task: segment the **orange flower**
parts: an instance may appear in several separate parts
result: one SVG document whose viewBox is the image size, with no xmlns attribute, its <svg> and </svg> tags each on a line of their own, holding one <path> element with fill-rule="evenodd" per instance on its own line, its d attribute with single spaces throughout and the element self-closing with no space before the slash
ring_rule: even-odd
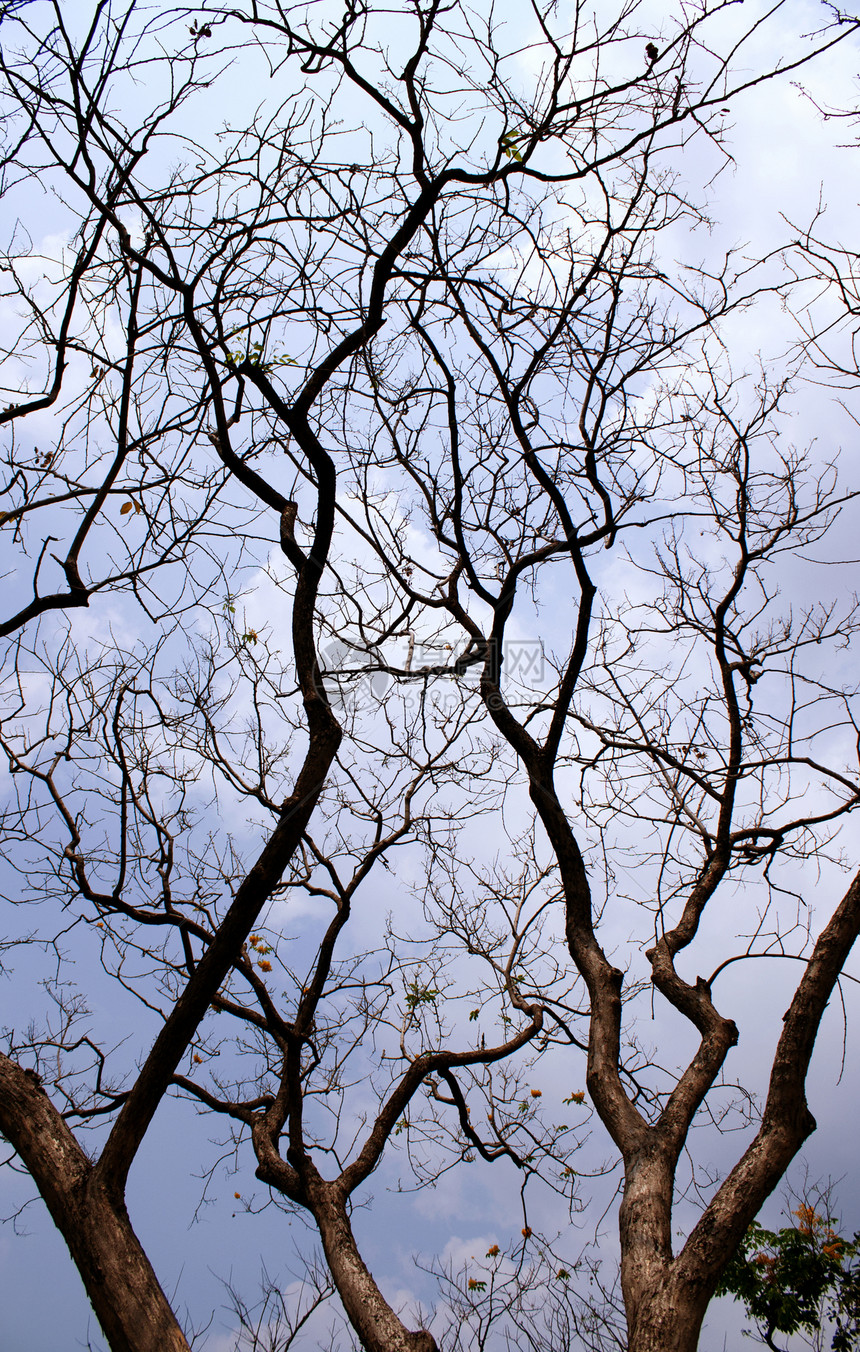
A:
<svg viewBox="0 0 860 1352">
<path fill-rule="evenodd" d="M 500 1251 L 498 1244 L 493 1244 L 489 1249 L 486 1256 L 488 1257 L 494 1257 L 498 1255 Z"/>
<path fill-rule="evenodd" d="M 261 960 L 258 965 L 261 971 L 266 972 L 271 972 L 272 968 L 272 964 L 267 960 Z"/>
<path fill-rule="evenodd" d="M 527 1226 L 522 1229 L 521 1233 L 526 1240 L 532 1235 L 532 1228 Z"/>
<path fill-rule="evenodd" d="M 533 1098 L 538 1098 L 542 1096 L 542 1091 L 538 1089 L 533 1088 L 530 1092 Z"/>
<path fill-rule="evenodd" d="M 240 1192 L 234 1192 L 234 1198 L 240 1201 L 241 1197 L 241 1196 Z"/>
<path fill-rule="evenodd" d="M 798 1230 L 803 1234 L 807 1236 L 812 1236 L 816 1228 L 821 1222 L 814 1208 L 807 1204 L 802 1204 L 799 1208 L 793 1212 L 799 1221 Z"/>
</svg>

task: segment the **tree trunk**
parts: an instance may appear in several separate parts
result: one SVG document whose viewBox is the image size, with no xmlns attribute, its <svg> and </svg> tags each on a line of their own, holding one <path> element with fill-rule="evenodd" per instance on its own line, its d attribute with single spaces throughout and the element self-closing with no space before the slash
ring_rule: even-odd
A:
<svg viewBox="0 0 860 1352">
<path fill-rule="evenodd" d="M 318 1226 L 327 1263 L 346 1314 L 367 1352 L 438 1352 L 435 1341 L 428 1330 L 409 1331 L 386 1301 L 360 1255 L 351 1227 L 344 1200 L 333 1185 L 321 1181 L 308 1188 L 312 1210 Z"/>
<path fill-rule="evenodd" d="M 40 1085 L 38 1078 L 0 1053 L 0 1128 L 27 1168 L 67 1244 L 112 1352 L 189 1352 L 189 1346 L 132 1227 L 124 1204 L 109 1201 L 80 1145 Z"/>
<path fill-rule="evenodd" d="M 70 1223 L 67 1227 L 55 1213 L 54 1217 L 63 1233 L 112 1352 L 188 1352 L 189 1345 L 134 1232 L 124 1207 L 118 1211 L 89 1189 L 78 1208 L 69 1208 Z"/>
<path fill-rule="evenodd" d="M 654 1290 L 644 1294 L 640 1300 L 635 1319 L 629 1330 L 628 1352 L 696 1352 L 703 1320 L 710 1298 L 710 1292 L 692 1290 L 689 1283 L 678 1283 L 669 1277 Z"/>
</svg>

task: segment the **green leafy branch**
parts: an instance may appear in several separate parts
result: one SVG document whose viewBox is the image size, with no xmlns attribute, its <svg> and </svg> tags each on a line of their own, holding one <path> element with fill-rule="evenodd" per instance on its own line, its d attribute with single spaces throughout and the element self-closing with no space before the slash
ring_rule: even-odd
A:
<svg viewBox="0 0 860 1352">
<path fill-rule="evenodd" d="M 850 1241 L 839 1235 L 831 1218 L 819 1215 L 811 1205 L 803 1204 L 793 1213 L 798 1223 L 773 1232 L 754 1222 L 747 1231 L 718 1288 L 717 1295 L 730 1295 L 743 1302 L 748 1316 L 756 1321 L 761 1341 L 777 1352 L 773 1334 L 818 1333 L 825 1318 L 836 1324 L 830 1347 L 836 1352 L 846 1352 L 860 1345 L 860 1266 L 853 1261 L 860 1252 L 860 1231 Z"/>
<path fill-rule="evenodd" d="M 279 367 L 287 365 L 297 366 L 296 360 L 286 354 L 280 354 L 264 359 L 264 345 L 261 341 L 251 344 L 244 350 L 228 351 L 228 359 L 233 366 L 237 367 L 245 362 L 266 374 Z M 236 337 L 240 331 L 235 329 L 229 336 L 231 339 Z"/>
<path fill-rule="evenodd" d="M 412 981 L 406 989 L 405 996 L 407 1007 L 412 1011 L 424 1004 L 434 1004 L 441 992 L 437 989 L 430 987 L 421 987 L 417 979 Z"/>
</svg>

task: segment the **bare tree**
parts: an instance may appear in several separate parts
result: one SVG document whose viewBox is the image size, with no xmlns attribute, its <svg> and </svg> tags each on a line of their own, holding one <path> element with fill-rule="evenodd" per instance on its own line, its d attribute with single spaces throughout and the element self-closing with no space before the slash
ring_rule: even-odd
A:
<svg viewBox="0 0 860 1352">
<path fill-rule="evenodd" d="M 856 631 L 855 602 L 784 606 L 773 571 L 819 547 L 852 493 L 780 434 L 789 375 L 733 376 L 720 343 L 720 323 L 781 284 L 732 257 L 700 270 L 675 268 L 661 243 L 674 228 L 705 223 L 672 168 L 698 141 L 724 157 L 724 111 L 739 92 L 800 67 L 857 28 L 830 10 L 816 38 L 790 32 L 784 5 L 713 41 L 730 5 L 681 8 L 654 34 L 630 5 L 608 19 L 579 6 L 566 32 L 535 2 L 507 38 L 491 12 L 408 0 L 397 6 L 212 6 L 201 14 L 97 5 L 85 20 L 57 6 L 4 7 L 4 193 L 19 215 L 4 252 L 5 307 L 18 326 L 6 353 L 5 546 L 16 591 L 7 609 L 2 744 L 10 775 L 4 825 L 13 911 L 6 946 L 41 944 L 52 961 L 43 1023 L 6 1033 L 0 1126 L 64 1235 L 112 1349 L 189 1346 L 126 1214 L 125 1182 L 157 1107 L 175 1092 L 217 1117 L 279 1203 L 313 1218 L 334 1289 L 360 1342 L 372 1352 L 463 1345 L 467 1332 L 413 1331 L 376 1284 L 352 1232 L 351 1205 L 390 1147 L 402 1144 L 419 1185 L 464 1161 L 505 1159 L 579 1209 L 588 1199 L 570 1161 L 586 1140 L 584 1091 L 570 1095 L 571 1122 L 548 1121 L 530 1079 L 541 1057 L 585 1067 L 589 1099 L 624 1165 L 619 1242 L 629 1348 L 692 1349 L 707 1305 L 746 1228 L 814 1125 L 803 1091 L 815 1035 L 860 926 L 860 879 L 817 925 L 801 914 L 790 870 L 818 858 L 858 798 L 855 710 L 836 655 Z M 678 1166 L 694 1121 L 725 1115 L 724 1066 L 738 1032 L 713 990 L 728 965 L 782 956 L 802 962 L 757 1129 L 728 1177 L 701 1188 L 701 1216 L 676 1254 L 671 1239 Z M 67 962 L 72 951 L 97 959 L 142 1011 L 139 1045 L 115 1048 L 95 1024 Z M 636 1044 L 636 1005 L 650 991 L 694 1029 L 697 1047 L 677 1073 Z M 682 974 L 709 910 L 747 886 L 759 910 L 727 928 L 704 978 Z M 562 1301 L 548 1339 L 621 1340 L 608 1297 L 590 1319 Z M 515 1272 L 505 1327 L 523 1332 L 543 1267 Z M 217 128 L 239 70 L 243 91 L 269 79 L 273 97 Z M 767 23 L 779 34 L 780 62 L 750 75 L 746 50 Z M 291 902 L 315 906 L 312 942 L 285 938 Z M 372 889 L 408 860 L 387 925 Z M 301 1310 L 271 1336 L 289 1346 L 303 1327 Z M 59 228 L 32 242 L 43 201 Z M 640 936 L 616 965 L 619 923 Z M 524 1210 L 523 1256 L 535 1232 Z"/>
</svg>

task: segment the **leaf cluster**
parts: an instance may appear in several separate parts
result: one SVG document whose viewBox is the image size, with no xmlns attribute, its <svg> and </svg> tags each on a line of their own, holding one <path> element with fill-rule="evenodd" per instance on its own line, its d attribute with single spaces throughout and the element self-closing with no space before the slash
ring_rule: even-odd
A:
<svg viewBox="0 0 860 1352">
<path fill-rule="evenodd" d="M 773 1334 L 817 1333 L 826 1319 L 836 1323 L 830 1347 L 836 1352 L 846 1352 L 860 1343 L 860 1264 L 856 1262 L 860 1246 L 860 1231 L 850 1241 L 840 1236 L 831 1217 L 821 1216 L 806 1202 L 792 1212 L 798 1223 L 774 1232 L 755 1222 L 749 1227 L 718 1288 L 718 1294 L 728 1294 L 743 1302 L 748 1315 L 756 1321 L 763 1342 L 774 1348 Z"/>
</svg>

